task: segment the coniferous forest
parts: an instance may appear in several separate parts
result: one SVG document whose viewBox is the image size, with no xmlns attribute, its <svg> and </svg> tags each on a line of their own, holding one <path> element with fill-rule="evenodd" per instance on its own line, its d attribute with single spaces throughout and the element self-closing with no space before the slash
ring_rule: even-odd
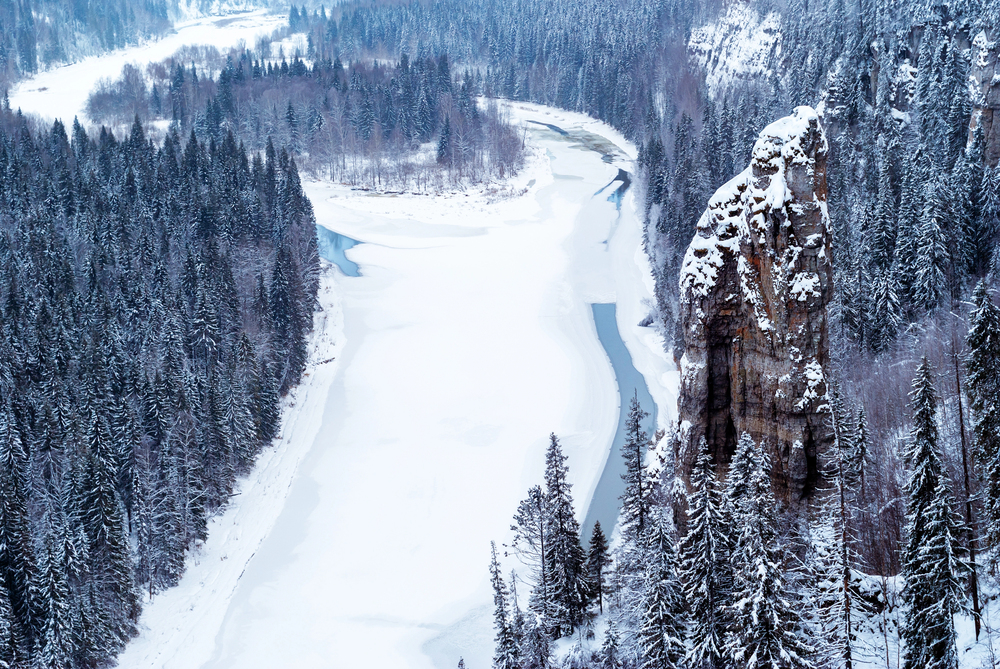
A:
<svg viewBox="0 0 1000 669">
<path fill-rule="evenodd" d="M 751 434 L 735 434 L 732 458 L 721 463 L 703 439 L 686 481 L 679 476 L 672 434 L 648 434 L 637 398 L 627 412 L 624 487 L 618 524 L 582 536 L 563 444 L 552 434 L 538 479 L 513 512 L 510 541 L 493 545 L 488 575 L 493 594 L 494 668 L 778 669 L 871 666 L 946 669 L 959 667 L 957 619 L 990 640 L 998 633 L 985 614 L 997 600 L 1000 528 L 1000 143 L 990 127 L 1000 8 L 995 0 L 625 0 L 613 4 L 594 0 L 443 0 L 291 6 L 288 27 L 250 48 L 192 50 L 101 83 L 87 103 L 91 119 L 126 131 L 42 124 L 3 105 L 0 125 L 0 667 L 96 667 L 109 665 L 135 631 L 143 597 L 179 582 L 187 549 L 206 539 L 207 519 L 228 502 L 236 479 L 280 431 L 280 400 L 303 376 L 319 281 L 316 223 L 297 171 L 370 189 L 427 192 L 503 181 L 524 167 L 524 140 L 495 99 L 541 103 L 601 119 L 638 147 L 634 185 L 656 287 L 650 322 L 678 361 L 685 347 L 678 280 L 686 251 L 712 193 L 748 166 L 759 131 L 800 104 L 818 108 L 825 131 L 834 288 L 829 308 L 828 415 L 833 448 L 807 499 L 791 510 L 774 488 L 775 463 Z M 116 48 L 170 28 L 163 3 L 60 4 L 40 1 L 0 4 L 0 76 L 9 82 L 94 50 Z M 770 43 L 750 69 L 740 70 L 726 38 Z M 304 33 L 304 53 L 274 53 L 273 44 Z"/>
<path fill-rule="evenodd" d="M 171 27 L 167 2 L 152 0 L 109 2 L 90 2 L 86 0 L 74 2 L 6 0 L 0 7 L 0 78 L 5 84 L 37 72 L 40 68 L 71 61 L 83 56 L 136 43 L 140 39 L 162 34 Z"/>
<path fill-rule="evenodd" d="M 302 193 L 294 159 L 269 145 L 264 155 L 250 154 L 229 135 L 219 142 L 169 133 L 161 145 L 152 144 L 140 123 L 120 138 L 103 129 L 90 136 L 81 126 L 42 128 L 8 108 L 0 111 L 2 318 L 0 369 L 0 456 L 3 506 L 0 510 L 0 662 L 5 666 L 90 667 L 107 665 L 134 633 L 141 596 L 175 584 L 183 572 L 186 548 L 205 538 L 207 518 L 229 499 L 235 479 L 279 432 L 279 397 L 297 383 L 303 371 L 318 282 L 317 240 L 311 205 Z"/>
<path fill-rule="evenodd" d="M 202 74 L 197 65 L 175 58 L 147 67 L 148 77 L 131 65 L 116 82 L 108 82 L 90 95 L 89 115 L 97 122 L 121 123 L 137 113 L 143 120 L 167 120 L 184 132 L 193 129 L 218 141 L 231 130 L 253 150 L 262 150 L 271 139 L 289 147 L 311 171 L 334 180 L 380 189 L 426 190 L 510 177 L 522 164 L 522 139 L 495 105 L 480 107 L 476 102 L 480 89 L 469 70 L 460 76 L 452 70 L 447 53 L 411 60 L 404 52 L 395 64 L 353 62 L 346 69 L 340 58 L 312 60 L 311 66 L 297 55 L 290 60 L 270 58 L 271 44 L 264 40 L 256 51 L 236 50 L 224 56 L 213 50 L 201 54 Z"/>
</svg>

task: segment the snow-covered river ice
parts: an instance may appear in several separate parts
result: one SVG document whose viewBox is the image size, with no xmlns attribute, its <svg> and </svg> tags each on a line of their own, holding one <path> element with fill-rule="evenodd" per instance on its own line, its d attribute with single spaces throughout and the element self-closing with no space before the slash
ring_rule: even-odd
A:
<svg viewBox="0 0 1000 669">
<path fill-rule="evenodd" d="M 541 482 L 548 433 L 555 432 L 564 444 L 581 521 L 598 484 L 618 422 L 619 394 L 612 365 L 599 339 L 591 304 L 616 304 L 614 319 L 627 351 L 659 409 L 659 427 L 673 417 L 677 373 L 654 329 L 637 327 L 650 311 L 653 284 L 631 191 L 625 191 L 619 209 L 602 189 L 632 167 L 634 148 L 610 128 L 581 115 L 520 103 L 511 105 L 511 118 L 525 128 L 529 163 L 502 194 L 483 189 L 439 195 L 377 195 L 318 180 L 303 181 L 320 225 L 360 244 L 341 251 L 361 272 L 352 277 L 331 266 L 324 276 L 308 375 L 286 401 L 281 440 L 265 452 L 228 507 L 211 521 L 208 542 L 193 551 L 181 584 L 146 603 L 138 637 L 126 648 L 120 663 L 129 669 L 298 667 L 453 668 L 461 655 L 471 669 L 489 667 L 492 654 L 492 597 L 488 582 L 489 542 L 509 542 L 511 516 L 529 486 Z M 67 73 L 58 70 L 40 75 L 11 93 L 14 106 L 69 120 L 82 109 L 79 96 L 35 104 L 40 95 L 67 81 Z M 273 28 L 273 19 L 255 14 L 230 23 L 239 37 L 216 25 L 213 43 L 232 44 Z M 149 46 L 92 60 L 91 67 L 110 71 L 157 51 Z M 515 558 L 508 558 L 504 569 L 518 568 Z"/>
</svg>

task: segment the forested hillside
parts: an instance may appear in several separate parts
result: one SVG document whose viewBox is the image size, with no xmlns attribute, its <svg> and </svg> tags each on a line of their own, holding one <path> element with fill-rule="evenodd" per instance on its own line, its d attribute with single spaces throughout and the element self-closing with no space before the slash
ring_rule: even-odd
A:
<svg viewBox="0 0 1000 669">
<path fill-rule="evenodd" d="M 174 20 L 266 7 L 265 0 L 4 0 L 0 5 L 0 87 L 7 88 L 19 80 L 43 70 L 161 37 L 172 30 Z"/>
<path fill-rule="evenodd" d="M 107 663 L 135 631 L 140 595 L 178 582 L 186 549 L 205 537 L 206 518 L 227 501 L 236 477 L 277 432 L 279 399 L 301 376 L 319 279 L 315 219 L 299 182 L 298 165 L 331 180 L 382 190 L 442 191 L 509 177 L 522 166 L 523 141 L 491 98 L 531 101 L 588 114 L 609 123 L 638 147 L 636 196 L 657 288 L 651 321 L 677 359 L 686 345 L 679 278 L 685 254 L 713 194 L 739 190 L 732 177 L 773 157 L 757 133 L 799 105 L 811 105 L 826 178 L 813 194 L 825 262 L 832 263 L 833 295 L 824 295 L 815 356 L 824 390 L 811 396 L 829 426 L 820 460 L 791 437 L 782 450 L 731 430 L 732 453 L 723 458 L 702 438 L 681 456 L 670 449 L 677 439 L 644 433 L 638 399 L 629 407 L 620 525 L 581 538 L 562 443 L 552 434 L 542 479 L 514 511 L 513 542 L 494 550 L 490 573 L 495 605 L 496 667 L 782 668 L 878 666 L 912 668 L 994 666 L 1000 539 L 1000 315 L 993 295 L 1000 278 L 1000 92 L 1000 5 L 994 0 L 622 0 L 443 0 L 291 6 L 288 30 L 232 53 L 192 49 L 162 63 L 131 67 L 90 96 L 91 117 L 132 131 L 42 128 L 5 106 L 0 117 L 0 666 L 92 667 Z M 0 1 L 0 75 L 10 82 L 58 62 L 159 34 L 168 28 L 168 3 L 58 4 Z M 798 486 L 774 486 L 789 451 L 810 470 Z M 805 350 L 786 334 L 780 356 L 798 364 Z M 285 52 L 296 34 L 305 38 L 303 53 Z M 507 577 L 501 565 L 516 556 L 520 571 Z M 156 123 L 163 143 L 151 141 L 145 122 Z"/>
<path fill-rule="evenodd" d="M 312 207 L 302 192 L 294 160 L 269 144 L 263 154 L 249 154 L 228 135 L 218 140 L 169 133 L 161 145 L 152 143 L 139 123 L 121 138 L 105 130 L 89 135 L 77 124 L 68 132 L 60 121 L 45 129 L 7 108 L 0 110 L 0 323 L 0 533 L 0 666 L 90 667 L 107 665 L 134 633 L 142 594 L 175 584 L 183 571 L 186 549 L 205 537 L 207 518 L 229 498 L 236 475 L 247 470 L 257 452 L 274 438 L 279 426 L 279 397 L 297 382 L 305 366 L 305 342 L 316 301 L 319 260 Z"/>
<path fill-rule="evenodd" d="M 161 34 L 171 28 L 167 0 L 123 0 L 92 2 L 88 0 L 6 0 L 0 4 L 0 81 L 5 85 L 52 65 L 71 61 L 105 50 L 113 49 Z"/>
</svg>

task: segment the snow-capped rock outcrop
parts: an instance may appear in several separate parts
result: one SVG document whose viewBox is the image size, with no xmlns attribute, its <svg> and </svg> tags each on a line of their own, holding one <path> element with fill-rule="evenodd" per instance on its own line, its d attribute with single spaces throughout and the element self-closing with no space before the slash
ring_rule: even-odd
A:
<svg viewBox="0 0 1000 669">
<path fill-rule="evenodd" d="M 750 166 L 713 195 L 684 258 L 680 276 L 681 315 L 685 346 L 681 364 L 681 385 L 679 399 L 678 463 L 685 482 L 695 460 L 699 439 L 705 435 L 718 467 L 726 471 L 739 435 L 745 431 L 764 444 L 770 456 L 774 488 L 778 497 L 793 506 L 813 490 L 832 443 L 826 400 L 825 367 L 828 361 L 827 306 L 832 294 L 831 233 L 826 204 L 826 139 L 815 110 L 798 106 L 792 115 L 767 126 L 756 141 Z"/>
</svg>

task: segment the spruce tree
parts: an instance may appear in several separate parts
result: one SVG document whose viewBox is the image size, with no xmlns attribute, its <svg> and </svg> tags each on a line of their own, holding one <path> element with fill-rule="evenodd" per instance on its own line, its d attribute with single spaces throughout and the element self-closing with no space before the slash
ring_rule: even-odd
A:
<svg viewBox="0 0 1000 669">
<path fill-rule="evenodd" d="M 623 666 L 620 647 L 620 639 L 617 626 L 612 618 L 609 622 L 601 648 L 599 657 L 600 661 L 599 667 L 602 669 L 621 669 Z"/>
<path fill-rule="evenodd" d="M 650 526 L 650 538 L 646 552 L 646 585 L 641 607 L 642 613 L 642 625 L 638 634 L 638 640 L 641 645 L 642 669 L 673 669 L 679 666 L 684 655 L 684 602 L 678 577 L 674 544 L 663 519 L 657 518 Z"/>
<path fill-rule="evenodd" d="M 555 616 L 553 601 L 551 562 L 547 553 L 550 549 L 548 516 L 546 496 L 540 486 L 534 486 L 528 490 L 528 496 L 520 502 L 511 529 L 515 534 L 511 545 L 521 561 L 528 567 L 530 577 L 534 584 L 528 607 L 544 621 Z"/>
<path fill-rule="evenodd" d="M 86 482 L 85 513 L 85 524 L 90 542 L 91 572 L 99 578 L 102 587 L 111 597 L 112 604 L 106 611 L 107 628 L 100 633 L 111 647 L 121 644 L 131 635 L 134 621 L 138 616 L 138 604 L 134 588 L 132 561 L 123 506 L 116 487 L 117 478 L 110 432 L 106 420 L 92 409 L 86 439 L 89 452 Z"/>
<path fill-rule="evenodd" d="M 985 539 L 988 547 L 1000 546 L 1000 312 L 982 281 L 977 285 L 973 296 L 974 307 L 970 317 L 970 328 L 967 339 L 969 350 L 967 362 L 968 378 L 967 388 L 970 396 L 973 415 L 974 451 L 984 485 L 983 501 L 988 520 Z"/>
<path fill-rule="evenodd" d="M 945 200 L 948 187 L 938 179 L 930 179 L 926 184 L 924 191 L 924 203 L 917 230 L 915 251 L 914 299 L 921 309 L 928 312 L 934 310 L 941 302 L 948 290 L 946 273 L 952 260 L 950 255 L 947 236 L 948 210 Z"/>
<path fill-rule="evenodd" d="M 444 165 L 450 165 L 452 161 L 451 155 L 452 151 L 451 127 L 450 118 L 446 117 L 444 125 L 443 125 L 437 147 L 437 163 Z"/>
<path fill-rule="evenodd" d="M 925 356 L 918 367 L 911 394 L 914 416 L 909 457 L 912 471 L 906 487 L 907 499 L 907 540 L 903 557 L 903 598 L 906 608 L 901 634 L 906 644 L 905 669 L 952 669 L 957 666 L 956 634 L 953 616 L 961 609 L 963 588 L 959 578 L 965 567 L 959 559 L 961 523 L 954 509 L 955 504 L 944 467 L 936 422 L 937 401 L 934 386 L 934 372 Z"/>
<path fill-rule="evenodd" d="M 519 669 L 518 649 L 514 641 L 510 620 L 507 610 L 508 600 L 508 592 L 501 573 L 495 543 L 491 542 L 491 563 L 490 567 L 491 583 L 493 589 L 495 609 L 494 616 L 494 625 L 496 632 L 496 643 L 493 664 L 494 669 Z"/>
<path fill-rule="evenodd" d="M 37 650 L 38 666 L 45 669 L 63 669 L 70 664 L 73 646 L 73 637 L 74 633 L 70 613 L 70 593 L 65 566 L 65 549 L 66 543 L 62 538 L 62 528 L 57 526 L 58 520 L 52 517 L 57 513 L 51 508 L 43 522 L 45 534 L 43 545 L 40 555 L 38 596 L 41 604 L 41 627 Z"/>
<path fill-rule="evenodd" d="M 737 441 L 736 450 L 731 461 L 727 477 L 725 490 L 727 507 L 725 512 L 732 531 L 737 534 L 733 538 L 734 542 L 739 537 L 739 529 L 744 521 L 742 517 L 746 512 L 744 508 L 750 496 L 750 484 L 752 475 L 759 465 L 757 460 L 760 454 L 753 439 L 748 433 L 744 432 Z"/>
<path fill-rule="evenodd" d="M 547 572 L 551 575 L 550 594 L 553 603 L 552 616 L 548 622 L 556 638 L 564 633 L 569 633 L 583 622 L 583 615 L 589 595 L 584 552 L 580 540 L 580 529 L 574 513 L 571 486 L 567 481 L 568 467 L 556 434 L 551 434 L 549 447 L 546 456 L 545 482 L 546 486 L 546 528 L 548 548 L 546 558 L 550 564 Z"/>
<path fill-rule="evenodd" d="M 786 590 L 779 557 L 776 503 L 771 487 L 767 456 L 755 446 L 747 459 L 752 467 L 745 485 L 734 486 L 730 490 L 736 510 L 734 518 L 737 535 L 732 561 L 734 566 L 732 617 L 733 621 L 727 641 L 727 653 L 737 667 L 748 669 L 786 669 L 811 667 L 809 656 L 814 652 L 801 630 L 801 622 Z"/>
<path fill-rule="evenodd" d="M 702 438 L 699 443 L 699 454 L 691 474 L 691 490 L 687 499 L 687 533 L 680 548 L 680 573 L 691 624 L 688 633 L 689 647 L 685 662 L 691 669 L 722 669 L 727 665 L 724 645 L 729 626 L 729 608 L 731 604 L 732 568 L 729 559 L 732 540 L 724 511 L 724 501 L 718 487 L 706 440 Z"/>
<path fill-rule="evenodd" d="M 0 669 L 9 669 L 14 661 L 15 643 L 13 619 L 13 615 L 6 587 L 3 583 L 0 583 Z"/>
<path fill-rule="evenodd" d="M 587 558 L 587 567 L 590 583 L 590 591 L 597 601 L 599 609 L 599 613 L 603 614 L 603 607 L 605 587 L 605 569 L 611 562 L 608 543 L 599 521 L 595 521 L 591 537 Z"/>
<path fill-rule="evenodd" d="M 629 411 L 625 426 L 625 442 L 622 447 L 622 455 L 625 461 L 626 470 L 622 477 L 625 483 L 625 489 L 620 499 L 622 503 L 619 521 L 626 535 L 640 542 L 646 527 L 646 521 L 651 505 L 651 492 L 649 482 L 646 478 L 644 459 L 649 443 L 648 435 L 642 428 L 642 421 L 650 415 L 641 408 L 636 391 L 630 403 Z"/>
</svg>

